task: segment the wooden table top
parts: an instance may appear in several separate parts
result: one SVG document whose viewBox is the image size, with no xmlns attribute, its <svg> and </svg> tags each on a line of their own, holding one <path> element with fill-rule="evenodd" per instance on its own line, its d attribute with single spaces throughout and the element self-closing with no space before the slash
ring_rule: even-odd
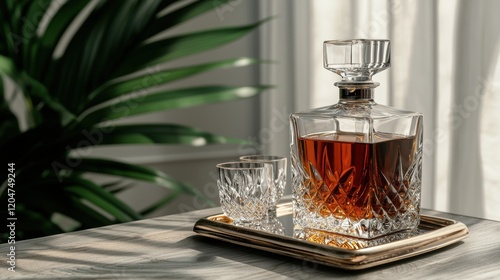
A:
<svg viewBox="0 0 500 280">
<path fill-rule="evenodd" d="M 0 244 L 1 259 L 0 278 L 5 279 L 236 279 L 333 279 L 483 279 L 500 279 L 500 222 L 432 211 L 423 210 L 423 214 L 429 214 L 461 221 L 467 225 L 471 233 L 467 239 L 442 249 L 405 260 L 390 264 L 359 271 L 349 271 L 305 262 L 295 259 L 222 242 L 198 236 L 192 231 L 194 223 L 202 217 L 219 213 L 221 208 L 213 208 L 111 226 L 29 240 L 16 242 L 16 267 L 15 272 L 8 271 L 6 260 L 10 244 Z"/>
</svg>

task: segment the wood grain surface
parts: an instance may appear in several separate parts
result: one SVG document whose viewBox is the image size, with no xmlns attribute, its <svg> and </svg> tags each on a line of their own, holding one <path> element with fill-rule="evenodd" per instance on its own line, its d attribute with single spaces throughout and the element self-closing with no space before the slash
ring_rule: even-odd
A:
<svg viewBox="0 0 500 280">
<path fill-rule="evenodd" d="M 214 208 L 82 231 L 29 240 L 16 243 L 16 272 L 9 272 L 7 262 L 8 244 L 0 245 L 1 260 L 0 271 L 0 278 L 5 279 L 324 279 L 500 279 L 500 222 L 424 210 L 423 213 L 454 219 L 463 222 L 469 227 L 470 235 L 467 239 L 442 249 L 406 260 L 361 271 L 347 271 L 222 242 L 198 236 L 192 231 L 193 225 L 199 218 L 221 212 L 219 208 Z"/>
</svg>

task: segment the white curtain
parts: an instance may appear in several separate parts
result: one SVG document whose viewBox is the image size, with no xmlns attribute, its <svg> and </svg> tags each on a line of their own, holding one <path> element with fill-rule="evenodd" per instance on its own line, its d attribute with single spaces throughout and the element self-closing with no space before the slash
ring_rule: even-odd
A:
<svg viewBox="0 0 500 280">
<path fill-rule="evenodd" d="M 500 65 L 499 61 L 500 37 L 500 1 L 474 1 L 360 0 L 351 1 L 314 0 L 309 2 L 307 14 L 301 13 L 299 17 L 309 17 L 308 36 L 309 64 L 297 66 L 302 69 L 310 68 L 309 107 L 317 107 L 335 103 L 338 99 L 337 92 L 332 83 L 339 79 L 322 68 L 322 42 L 329 39 L 371 38 L 392 39 L 392 68 L 376 75 L 374 79 L 382 84 L 375 92 L 375 102 L 424 113 L 424 157 L 422 207 L 500 220 Z"/>
</svg>

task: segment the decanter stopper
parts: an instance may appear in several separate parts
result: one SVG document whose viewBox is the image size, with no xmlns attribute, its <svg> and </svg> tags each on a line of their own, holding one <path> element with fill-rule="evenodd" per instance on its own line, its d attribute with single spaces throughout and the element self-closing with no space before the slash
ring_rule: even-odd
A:
<svg viewBox="0 0 500 280">
<path fill-rule="evenodd" d="M 355 39 L 353 40 L 332 40 L 324 42 L 324 67 L 329 70 L 341 76 L 343 80 L 335 85 L 341 87 L 350 84 L 364 84 L 367 86 L 375 87 L 380 84 L 371 81 L 372 75 L 377 73 L 390 67 L 390 40 L 371 40 Z"/>
</svg>

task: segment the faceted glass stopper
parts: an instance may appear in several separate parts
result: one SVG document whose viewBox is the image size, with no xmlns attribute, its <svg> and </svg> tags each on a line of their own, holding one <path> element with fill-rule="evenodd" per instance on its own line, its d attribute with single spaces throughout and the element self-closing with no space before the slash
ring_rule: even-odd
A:
<svg viewBox="0 0 500 280">
<path fill-rule="evenodd" d="M 373 75 L 385 69 L 390 67 L 390 40 L 371 40 L 355 39 L 353 40 L 332 40 L 324 42 L 324 67 L 329 70 L 341 76 L 344 83 L 349 82 L 370 82 Z"/>
</svg>

